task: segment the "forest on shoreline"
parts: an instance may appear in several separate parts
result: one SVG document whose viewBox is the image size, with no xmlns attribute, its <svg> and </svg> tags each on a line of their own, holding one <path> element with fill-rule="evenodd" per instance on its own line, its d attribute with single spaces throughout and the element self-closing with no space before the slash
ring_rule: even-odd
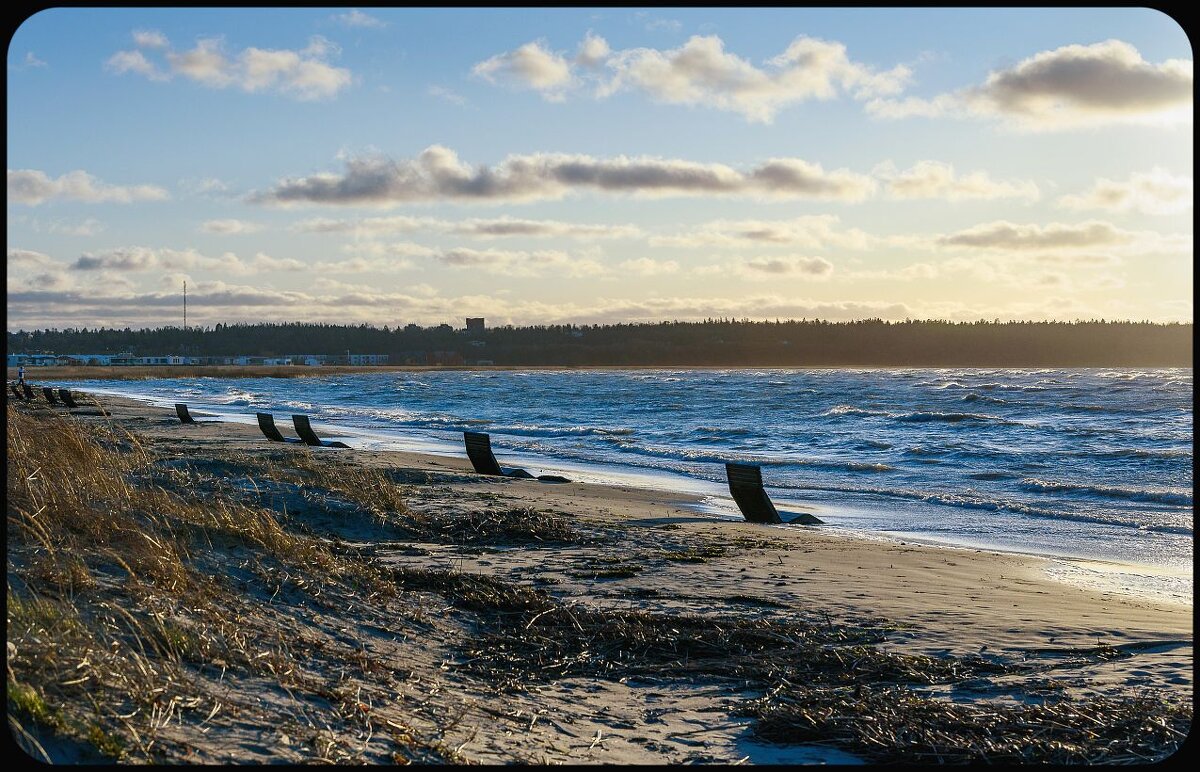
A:
<svg viewBox="0 0 1200 772">
<path fill-rule="evenodd" d="M 990 367 L 1192 366 L 1193 324 L 1120 321 L 1027 322 L 914 320 L 891 322 L 878 319 L 842 322 L 816 320 L 761 322 L 711 319 L 706 321 L 584 325 L 504 326 L 463 331 L 444 324 L 433 327 L 349 325 L 302 323 L 219 324 L 209 327 L 163 327 L 151 329 L 59 329 L 7 332 L 7 354 L 88 354 L 128 352 L 134 356 L 237 356 L 276 357 L 313 353 L 337 358 L 350 352 L 388 355 L 390 365 L 451 364 L 513 366 L 844 366 Z"/>
</svg>

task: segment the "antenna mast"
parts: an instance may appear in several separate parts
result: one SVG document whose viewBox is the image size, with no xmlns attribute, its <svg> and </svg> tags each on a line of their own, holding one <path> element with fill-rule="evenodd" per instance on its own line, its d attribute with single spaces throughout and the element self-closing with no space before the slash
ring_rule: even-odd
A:
<svg viewBox="0 0 1200 772">
<path fill-rule="evenodd" d="M 183 282 L 183 327 L 185 331 L 187 327 L 186 314 L 186 279 Z"/>
</svg>

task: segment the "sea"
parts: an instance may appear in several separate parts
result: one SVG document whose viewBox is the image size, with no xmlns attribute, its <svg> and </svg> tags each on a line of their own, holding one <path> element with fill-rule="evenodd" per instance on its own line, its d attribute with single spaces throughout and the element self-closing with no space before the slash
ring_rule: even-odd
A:
<svg viewBox="0 0 1200 772">
<path fill-rule="evenodd" d="M 726 485 L 723 461 L 761 464 L 765 487 L 783 517 L 806 511 L 824 520 L 823 529 L 862 537 L 1047 556 L 1047 573 L 1062 581 L 1189 606 L 1192 602 L 1193 514 L 1193 369 L 630 369 L 388 371 L 293 378 L 194 378 L 62 381 L 54 385 L 145 400 L 169 409 L 175 401 L 231 421 L 255 423 L 254 412 L 272 412 L 287 433 L 290 413 L 308 413 L 319 434 L 365 449 L 396 449 L 463 457 L 462 431 L 487 431 L 501 464 L 593 482 L 628 485 L 697 496 L 696 515 L 741 520 Z"/>
</svg>

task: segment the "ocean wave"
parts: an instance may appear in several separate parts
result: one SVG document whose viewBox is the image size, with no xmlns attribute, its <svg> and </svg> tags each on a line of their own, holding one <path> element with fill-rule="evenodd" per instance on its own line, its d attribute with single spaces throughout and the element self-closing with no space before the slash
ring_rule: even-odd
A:
<svg viewBox="0 0 1200 772">
<path fill-rule="evenodd" d="M 1015 426 L 1015 422 L 996 416 L 981 414 L 953 412 L 921 411 L 915 411 L 910 413 L 893 414 L 891 417 L 898 421 L 922 423 L 927 422 L 939 422 L 958 423 L 962 422 L 985 423 L 996 423 Z"/>
<path fill-rule="evenodd" d="M 1175 535 L 1192 536 L 1194 532 L 1193 528 L 1187 526 L 1179 525 L 1146 524 L 1139 527 L 1139 530 Z"/>
<path fill-rule="evenodd" d="M 975 385 L 973 388 L 981 390 L 992 390 L 1011 391 L 1034 392 L 1045 391 L 1049 390 L 1046 386 L 1027 384 L 988 383 Z"/>
<path fill-rule="evenodd" d="M 923 411 L 897 412 L 874 410 L 844 404 L 833 407 L 821 414 L 823 417 L 862 416 L 884 417 L 896 421 L 907 423 L 924 423 L 933 422 L 956 423 L 971 423 L 1026 426 L 1023 422 L 1014 421 L 997 416 L 983 414 L 960 412 Z"/>
<path fill-rule="evenodd" d="M 998 512 L 1009 512 L 1033 518 L 1096 524 L 1145 531 L 1185 535 L 1192 535 L 1192 529 L 1182 525 L 1140 522 L 1120 516 L 1107 516 L 1049 509 L 1030 505 L 1009 499 L 995 499 L 975 495 L 938 492 L 923 492 L 904 489 L 843 486 L 802 486 L 807 489 L 836 492 L 859 493 L 918 501 L 933 504 L 959 508 Z"/>
<path fill-rule="evenodd" d="M 860 408 L 850 405 L 840 404 L 820 414 L 824 417 L 833 417 L 845 415 L 876 416 L 890 416 L 891 414 L 886 411 L 870 410 Z"/>
<path fill-rule="evenodd" d="M 236 390 L 230 390 L 225 393 L 211 397 L 211 401 L 216 404 L 245 407 L 254 404 L 260 404 L 258 401 L 262 398 L 261 394 L 251 392 Z"/>
<path fill-rule="evenodd" d="M 724 427 L 698 426 L 693 431 L 697 433 L 703 433 L 718 436 L 745 436 L 754 433 L 750 430 L 742 427 Z"/>
<path fill-rule="evenodd" d="M 1120 487 L 1044 480 L 1036 478 L 1026 478 L 1021 481 L 1021 487 L 1032 492 L 1053 493 L 1082 494 L 1106 498 L 1180 505 L 1191 505 L 1193 501 L 1192 494 L 1181 490 L 1128 488 Z"/>
<path fill-rule="evenodd" d="M 1104 459 L 1157 459 L 1161 460 L 1176 459 L 1192 459 L 1193 453 L 1190 448 L 1157 449 L 1149 448 L 1121 448 L 1112 450 L 1098 451 L 1084 451 L 1072 452 L 1067 455 L 1078 457 Z"/>
<path fill-rule="evenodd" d="M 585 436 L 626 436 L 634 434 L 636 430 L 629 428 L 607 428 L 588 426 L 547 426 L 523 424 L 517 424 L 507 425 L 497 424 L 492 426 L 491 433 L 510 435 L 544 437 Z"/>
<path fill-rule="evenodd" d="M 850 461 L 796 457 L 787 458 L 769 457 L 732 449 L 728 452 L 715 453 L 710 449 L 690 450 L 682 447 L 648 444 L 622 443 L 620 438 L 611 438 L 608 443 L 619 446 L 620 452 L 696 464 L 709 464 L 718 465 L 728 462 L 739 462 L 771 467 L 793 467 L 809 469 L 824 469 L 847 472 L 879 473 L 893 471 L 894 467 L 880 462 Z M 625 463 L 628 459 L 622 458 L 620 462 Z"/>
<path fill-rule="evenodd" d="M 1004 399 L 987 395 L 982 395 L 972 392 L 965 395 L 961 398 L 961 401 L 966 402 L 985 402 L 993 404 L 1011 404 L 1009 400 Z"/>
</svg>

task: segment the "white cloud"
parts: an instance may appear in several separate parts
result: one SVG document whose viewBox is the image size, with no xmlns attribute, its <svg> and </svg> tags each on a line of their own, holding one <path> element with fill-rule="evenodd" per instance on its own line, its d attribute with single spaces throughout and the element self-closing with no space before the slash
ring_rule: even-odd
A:
<svg viewBox="0 0 1200 772">
<path fill-rule="evenodd" d="M 8 267 L 31 267 L 38 268 L 47 266 L 52 264 L 53 260 L 47 255 L 43 253 L 31 250 L 9 247 L 7 250 L 7 263 Z"/>
<path fill-rule="evenodd" d="M 918 262 L 896 269 L 859 270 L 840 273 L 837 278 L 844 282 L 855 282 L 865 280 L 879 280 L 891 282 L 898 281 L 926 281 L 937 277 L 943 273 L 942 269 L 937 265 L 923 262 Z"/>
<path fill-rule="evenodd" d="M 1134 235 L 1103 221 L 1090 221 L 1078 224 L 1051 223 L 1046 225 L 1030 224 L 1018 224 L 1006 221 L 995 221 L 936 238 L 940 246 L 1023 251 L 1107 247 L 1125 244 L 1133 240 Z"/>
<path fill-rule="evenodd" d="M 545 48 L 542 41 L 534 41 L 509 52 L 497 55 L 475 65 L 472 69 L 472 73 L 491 83 L 497 83 L 539 91 L 546 98 L 553 101 L 561 100 L 563 91 L 573 83 L 570 63 L 562 56 Z"/>
<path fill-rule="evenodd" d="M 1001 220 L 982 224 L 953 233 L 930 237 L 903 237 L 907 245 L 944 250 L 969 250 L 973 255 L 1002 256 L 1007 260 L 1020 259 L 1043 263 L 1089 265 L 1100 265 L 1119 262 L 1122 256 L 1143 260 L 1152 257 L 1184 258 L 1190 261 L 1193 255 L 1193 238 L 1191 233 L 1165 234 L 1152 231 L 1134 231 L 1121 229 L 1105 221 L 1091 220 L 1080 223 L 1019 224 Z"/>
<path fill-rule="evenodd" d="M 638 276 L 657 276 L 677 273 L 680 269 L 678 262 L 671 260 L 657 260 L 649 258 L 638 258 L 623 261 L 617 265 L 621 273 Z"/>
<path fill-rule="evenodd" d="M 276 271 L 306 272 L 311 270 L 311 266 L 304 262 L 291 258 L 276 258 L 261 252 L 257 252 L 252 260 L 246 264 L 246 273 L 254 273 Z"/>
<path fill-rule="evenodd" d="M 422 258 L 452 268 L 476 270 L 499 275 L 519 277 L 535 277 L 549 274 L 571 277 L 595 276 L 607 273 L 607 269 L 597 261 L 586 255 L 573 255 L 560 250 L 536 250 L 532 251 L 489 249 L 477 249 L 466 247 L 431 247 L 410 242 L 366 242 L 346 245 L 344 250 L 355 256 L 347 260 L 317 264 L 313 270 L 343 272 L 390 271 L 414 266 L 409 258 Z"/>
<path fill-rule="evenodd" d="M 105 68 L 118 75 L 130 72 L 142 75 L 150 80 L 162 82 L 170 79 L 170 74 L 160 69 L 145 57 L 141 51 L 133 50 L 131 51 L 119 51 L 113 54 L 105 63 Z"/>
<path fill-rule="evenodd" d="M 71 200 L 93 203 L 130 203 L 136 201 L 155 201 L 169 198 L 167 191 L 160 187 L 146 184 L 128 186 L 110 185 L 81 170 L 72 171 L 52 179 L 44 171 L 27 169 L 21 170 L 8 169 L 7 174 L 8 202 L 36 206 L 48 201 Z"/>
<path fill-rule="evenodd" d="M 1193 179 L 1187 176 L 1172 174 L 1160 168 L 1156 168 L 1147 173 L 1133 173 L 1127 180 L 1119 181 L 1099 177 L 1092 187 L 1080 194 L 1062 196 L 1056 201 L 1059 207 L 1076 210 L 1105 210 L 1113 212 L 1124 212 L 1133 211 L 1151 214 L 1172 214 L 1192 209 L 1194 196 Z"/>
<path fill-rule="evenodd" d="M 116 274 L 162 271 L 204 270 L 216 272 L 223 275 L 249 275 L 272 271 L 303 271 L 311 269 L 308 264 L 289 258 L 275 258 L 260 252 L 250 259 L 244 259 L 232 252 L 225 252 L 217 256 L 209 256 L 190 248 L 182 250 L 133 246 L 115 248 L 95 253 L 87 251 L 68 266 L 71 270 L 81 272 L 107 271 Z"/>
<path fill-rule="evenodd" d="M 120 51 L 113 54 L 106 63 L 106 68 L 117 74 L 134 73 L 162 82 L 179 75 L 211 88 L 221 89 L 235 87 L 249 93 L 272 91 L 303 101 L 331 98 L 352 83 L 353 77 L 350 70 L 333 66 L 325 60 L 338 53 L 337 46 L 319 36 L 312 37 L 307 47 L 301 50 L 247 48 L 235 55 L 225 55 L 220 37 L 200 39 L 190 51 L 178 52 L 171 49 L 165 37 L 153 32 L 135 32 L 135 41 L 140 48 L 162 49 L 166 65 L 161 67 L 149 59 L 142 50 Z"/>
<path fill-rule="evenodd" d="M 203 222 L 200 227 L 201 232 L 229 235 L 251 233 L 261 231 L 263 226 L 259 223 L 237 219 L 215 219 Z"/>
<path fill-rule="evenodd" d="M 817 248 L 832 246 L 841 248 L 862 249 L 876 243 L 876 239 L 858 229 L 842 229 L 837 215 L 807 215 L 787 220 L 717 220 L 699 224 L 682 233 L 666 236 L 653 236 L 648 242 L 653 246 L 692 247 L 710 246 L 732 247 L 784 245 Z"/>
<path fill-rule="evenodd" d="M 890 197 L 900 199 L 941 199 L 951 201 L 974 199 L 988 200 L 1006 198 L 1020 198 L 1030 201 L 1038 200 L 1039 194 L 1038 186 L 1032 181 L 995 181 L 984 171 L 976 171 L 961 175 L 957 174 L 951 164 L 929 160 L 921 160 L 905 171 L 899 171 L 891 161 L 876 166 L 873 175 L 885 181 L 885 190 Z"/>
<path fill-rule="evenodd" d="M 818 164 L 795 158 L 774 158 L 743 172 L 724 165 L 648 157 L 598 159 L 587 155 L 547 154 L 511 155 L 494 167 L 472 167 L 461 161 L 453 150 L 436 145 L 427 148 L 414 159 L 395 160 L 379 157 L 349 158 L 344 174 L 323 173 L 301 178 L 281 180 L 272 190 L 250 196 L 251 202 L 277 204 L 341 204 L 386 206 L 409 202 L 446 200 L 489 203 L 559 199 L 572 192 L 588 191 L 656 197 L 698 195 L 731 195 L 764 198 L 805 198 L 848 201 L 862 201 L 875 191 L 877 184 L 871 177 L 842 169 L 827 172 Z"/>
<path fill-rule="evenodd" d="M 693 36 L 682 47 L 673 50 L 633 49 L 616 53 L 608 63 L 614 74 L 602 93 L 608 94 L 627 88 L 641 90 L 655 100 L 668 103 L 709 106 L 738 113 L 752 121 L 770 123 L 781 108 L 806 101 L 832 99 L 844 91 L 860 98 L 898 92 L 909 79 L 909 70 L 901 65 L 881 74 L 849 59 L 842 44 L 803 36 L 796 38 L 784 53 L 768 61 L 764 70 L 725 50 L 723 42 L 718 36 Z"/>
<path fill-rule="evenodd" d="M 589 69 L 593 69 L 600 66 L 612 52 L 608 43 L 603 37 L 596 35 L 589 31 L 579 46 L 575 61 L 579 65 Z"/>
<path fill-rule="evenodd" d="M 897 118 L 917 115 L 931 117 L 943 115 L 998 118 L 1013 127 L 1028 130 L 1056 130 L 1119 123 L 1169 124 L 1192 121 L 1193 61 L 1173 58 L 1156 65 L 1145 60 L 1133 45 L 1113 39 L 1091 45 L 1069 45 L 1036 54 L 1013 67 L 992 72 L 983 84 L 927 99 L 913 98 L 902 100 L 878 98 L 867 105 L 869 111 L 880 117 Z"/>
<path fill-rule="evenodd" d="M 379 29 L 387 26 L 387 22 L 356 9 L 351 9 L 349 12 L 335 15 L 330 17 L 335 21 L 347 27 L 356 28 L 364 28 Z"/>
<path fill-rule="evenodd" d="M 634 238 L 641 235 L 641 229 L 631 225 L 590 224 L 545 220 L 518 219 L 507 216 L 487 219 L 479 218 L 455 221 L 423 217 L 395 216 L 344 220 L 325 218 L 314 218 L 300 221 L 294 225 L 295 229 L 304 232 L 331 233 L 380 234 L 431 231 L 480 238 L 520 237 L 619 238 Z"/>
<path fill-rule="evenodd" d="M 479 269 L 486 272 L 510 276 L 531 277 L 544 275 L 548 272 L 556 275 L 572 277 L 596 276 L 606 273 L 606 269 L 598 262 L 589 258 L 572 256 L 559 250 L 515 251 L 489 249 L 484 250 L 457 247 L 435 250 L 431 258 L 451 267 Z"/>
<path fill-rule="evenodd" d="M 48 66 L 46 62 L 38 58 L 32 51 L 27 51 L 23 61 L 23 68 L 39 68 Z"/>
<path fill-rule="evenodd" d="M 649 31 L 660 31 L 679 32 L 682 28 L 682 22 L 674 19 L 660 18 L 655 18 L 647 21 L 644 28 Z"/>
<path fill-rule="evenodd" d="M 641 235 L 640 229 L 631 225 L 619 225 L 576 223 L 548 220 L 532 220 L 507 217 L 486 219 L 471 219 L 455 222 L 446 222 L 441 225 L 446 232 L 480 238 L 511 237 L 567 237 L 581 239 L 606 238 L 634 238 Z"/>
<path fill-rule="evenodd" d="M 203 196 L 211 196 L 215 194 L 223 194 L 229 192 L 229 186 L 220 179 L 211 177 L 202 179 L 191 178 L 181 179 L 178 183 L 179 187 L 186 192 L 191 194 Z"/>
<path fill-rule="evenodd" d="M 157 30 L 135 30 L 132 34 L 135 45 L 140 48 L 145 48 L 164 49 L 169 48 L 169 41 L 165 34 Z"/>
<path fill-rule="evenodd" d="M 81 222 L 75 223 L 51 222 L 48 227 L 49 231 L 53 233 L 61 233 L 74 236 L 93 236 L 103 231 L 106 227 L 104 223 L 94 218 L 87 218 Z"/>
<path fill-rule="evenodd" d="M 358 256 L 336 261 L 322 261 L 315 264 L 312 268 L 313 272 L 322 275 L 329 273 L 342 274 L 367 273 L 392 273 L 410 270 L 417 266 L 411 259 L 400 257 L 373 257 L 369 258 Z"/>
<path fill-rule="evenodd" d="M 48 220 L 35 219 L 23 214 L 10 216 L 9 220 L 10 224 L 15 223 L 26 225 L 34 231 L 73 236 L 93 236 L 105 230 L 106 226 L 102 221 L 90 217 L 80 221 L 70 221 L 59 218 Z"/>
<path fill-rule="evenodd" d="M 476 64 L 474 72 L 492 82 L 504 81 L 539 91 L 550 100 L 561 101 L 568 90 L 584 82 L 593 84 L 595 96 L 606 97 L 622 90 L 640 91 L 658 102 L 708 107 L 737 113 L 751 121 L 768 123 L 785 107 L 815 99 L 832 99 L 844 93 L 858 99 L 894 95 L 903 89 L 912 73 L 902 64 L 884 72 L 850 59 L 843 44 L 802 36 L 796 37 L 785 51 L 760 67 L 724 49 L 724 42 L 717 36 L 693 36 L 677 49 L 637 48 L 613 51 L 604 39 L 589 32 L 579 47 L 574 63 L 546 49 L 540 40 Z"/>
<path fill-rule="evenodd" d="M 427 90 L 430 95 L 451 103 L 461 106 L 465 106 L 467 102 L 465 98 L 459 94 L 449 89 L 439 85 L 430 85 Z"/>
<path fill-rule="evenodd" d="M 747 277 L 768 280 L 791 276 L 799 276 L 809 278 L 828 278 L 833 271 L 833 264 L 821 257 L 789 256 L 785 257 L 760 257 L 744 260 L 732 266 L 734 272 Z"/>
</svg>

